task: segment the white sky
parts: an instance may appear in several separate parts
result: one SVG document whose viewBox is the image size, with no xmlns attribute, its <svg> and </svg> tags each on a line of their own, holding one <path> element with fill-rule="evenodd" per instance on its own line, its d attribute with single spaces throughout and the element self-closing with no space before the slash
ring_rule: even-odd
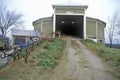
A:
<svg viewBox="0 0 120 80">
<path fill-rule="evenodd" d="M 52 4 L 57 3 L 59 3 L 68 1 L 70 0 L 0 0 L 1 1 L 3 1 L 5 5 L 7 5 L 9 9 L 14 10 L 16 10 L 24 15 L 23 18 L 23 19 L 25 22 L 24 27 L 25 25 L 25 29 L 33 29 L 32 22 L 37 19 L 45 17 L 52 16 L 53 13 Z M 89 6 L 86 13 L 88 15 L 86 16 L 97 18 L 107 22 L 107 17 L 112 14 L 112 12 L 118 8 L 120 3 L 120 0 L 71 0 L 69 1 L 81 3 L 85 4 Z"/>
</svg>

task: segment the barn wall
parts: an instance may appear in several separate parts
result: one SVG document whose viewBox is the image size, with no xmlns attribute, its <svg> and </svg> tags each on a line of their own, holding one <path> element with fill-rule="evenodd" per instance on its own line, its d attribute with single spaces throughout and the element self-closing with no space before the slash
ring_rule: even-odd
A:
<svg viewBox="0 0 120 80">
<path fill-rule="evenodd" d="M 39 32 L 40 34 L 41 30 L 41 22 L 34 24 L 34 30 Z"/>
<path fill-rule="evenodd" d="M 77 9 L 69 7 L 65 7 L 61 8 L 56 8 L 55 13 L 66 13 L 64 14 L 69 13 L 80 14 L 84 14 L 85 13 L 84 9 L 80 9 L 80 8 Z"/>
<path fill-rule="evenodd" d="M 43 21 L 42 26 L 42 31 L 43 35 L 45 35 L 53 32 L 53 21 L 51 20 L 45 20 L 47 21 Z"/>
<path fill-rule="evenodd" d="M 86 21 L 86 32 L 87 38 L 96 38 L 96 22 L 88 19 Z"/>
<path fill-rule="evenodd" d="M 42 19 L 38 22 L 33 24 L 34 28 L 34 30 L 35 30 L 41 33 L 41 36 L 44 36 L 48 34 L 53 32 L 53 20 L 51 16 L 50 18 Z"/>
<path fill-rule="evenodd" d="M 103 43 L 104 41 L 104 29 L 106 25 L 100 22 L 97 22 L 98 28 L 97 27 L 98 31 L 97 29 L 98 33 L 97 37 L 98 35 L 98 41 L 102 40 Z"/>
<path fill-rule="evenodd" d="M 104 29 L 106 25 L 107 24 L 98 19 L 92 18 L 87 18 L 86 23 L 86 30 L 87 38 L 88 38 L 96 39 L 98 43 L 99 42 L 105 43 L 104 42 L 104 38 L 105 40 L 104 35 Z"/>
<path fill-rule="evenodd" d="M 87 17 L 86 20 L 86 34 L 87 38 L 95 39 L 99 42 L 100 41 L 104 42 L 104 29 L 106 25 L 105 23 L 98 19 L 92 18 Z M 50 18 L 41 19 L 38 21 L 37 21 L 33 24 L 34 28 L 34 30 L 39 31 L 41 34 L 41 36 L 44 36 L 48 34 L 53 32 L 53 17 L 48 17 Z"/>
<path fill-rule="evenodd" d="M 17 45 L 22 43 L 26 43 L 27 41 L 26 42 L 26 37 L 24 36 L 13 36 L 13 41 L 12 42 L 13 44 L 11 45 Z"/>
</svg>

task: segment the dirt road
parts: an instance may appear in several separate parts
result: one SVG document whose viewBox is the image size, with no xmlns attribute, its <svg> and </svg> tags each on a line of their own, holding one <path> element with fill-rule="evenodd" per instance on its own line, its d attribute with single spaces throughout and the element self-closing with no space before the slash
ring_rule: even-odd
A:
<svg viewBox="0 0 120 80">
<path fill-rule="evenodd" d="M 105 72 L 105 70 L 100 58 L 98 57 L 86 48 L 80 41 L 80 40 L 75 39 L 71 38 L 70 38 L 68 39 L 67 40 L 67 46 L 64 57 L 62 59 L 60 63 L 57 67 L 53 72 L 53 73 L 49 79 L 47 80 L 118 80 L 116 79 Z"/>
</svg>

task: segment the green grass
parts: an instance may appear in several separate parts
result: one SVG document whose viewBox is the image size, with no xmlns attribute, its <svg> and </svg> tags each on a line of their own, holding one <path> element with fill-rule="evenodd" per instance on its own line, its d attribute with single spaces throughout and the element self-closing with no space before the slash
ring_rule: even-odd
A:
<svg viewBox="0 0 120 80">
<path fill-rule="evenodd" d="M 104 59 L 104 61 L 108 63 L 114 70 L 115 68 L 115 72 L 114 72 L 116 76 L 120 78 L 120 50 L 112 48 L 105 47 L 105 45 L 93 42 L 92 40 L 84 40 L 81 42 L 87 46 L 87 47 L 93 51 L 99 56 Z"/>
<path fill-rule="evenodd" d="M 63 53 L 63 51 L 65 47 L 65 41 L 63 41 L 59 39 L 56 39 L 52 42 L 46 42 L 48 43 L 44 46 L 44 50 L 43 51 L 39 51 L 39 54 L 37 54 L 38 59 L 39 57 L 39 62 L 37 64 L 38 66 L 42 66 L 43 68 L 47 70 L 47 69 L 51 69 L 55 68 L 55 67 L 58 63 L 58 62 L 61 57 Z"/>
<path fill-rule="evenodd" d="M 34 49 L 30 54 L 29 54 L 27 63 L 25 63 L 24 58 L 22 58 L 19 60 L 15 62 L 10 63 L 10 64 L 5 67 L 1 69 L 0 70 L 0 80 L 47 80 L 45 79 L 41 79 L 41 78 L 46 76 L 46 73 L 48 73 L 48 75 L 52 73 L 53 67 L 54 69 L 59 62 L 59 59 L 62 57 L 65 46 L 65 41 L 59 39 L 55 39 L 55 40 L 52 41 L 54 42 L 45 41 L 42 43 L 41 43 L 39 47 L 35 48 Z M 25 52 L 23 49 L 23 54 L 21 56 L 24 54 L 25 54 Z"/>
<path fill-rule="evenodd" d="M 3 65 L 4 64 L 0 65 L 0 69 L 4 68 L 6 65 L 5 64 Z"/>
<path fill-rule="evenodd" d="M 37 57 L 33 56 L 32 55 L 32 59 L 35 59 Z"/>
</svg>

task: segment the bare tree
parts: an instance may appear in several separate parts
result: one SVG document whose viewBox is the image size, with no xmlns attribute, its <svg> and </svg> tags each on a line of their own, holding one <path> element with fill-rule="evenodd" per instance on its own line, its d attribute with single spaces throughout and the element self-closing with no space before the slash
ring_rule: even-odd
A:
<svg viewBox="0 0 120 80">
<path fill-rule="evenodd" d="M 113 15 L 111 16 L 113 17 L 109 17 L 108 20 L 108 26 L 106 30 L 109 40 L 110 44 L 110 46 L 111 48 L 113 43 L 114 37 L 115 37 L 117 32 L 118 32 L 120 24 L 120 12 L 119 14 L 120 11 L 116 10 L 118 11 L 115 11 Z"/>
<path fill-rule="evenodd" d="M 21 14 L 16 13 L 16 11 L 11 11 L 7 9 L 8 8 L 3 6 L 3 5 L 0 5 L 0 27 L 1 35 L 6 35 L 12 28 L 17 27 L 23 24 L 23 23 L 22 19 L 21 19 L 23 15 Z"/>
</svg>

